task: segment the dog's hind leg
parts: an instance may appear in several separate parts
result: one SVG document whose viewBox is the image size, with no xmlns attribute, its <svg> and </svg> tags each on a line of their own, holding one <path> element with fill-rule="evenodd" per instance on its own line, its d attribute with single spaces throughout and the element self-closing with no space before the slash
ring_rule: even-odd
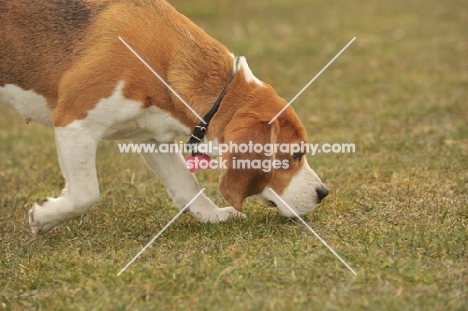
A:
<svg viewBox="0 0 468 311">
<path fill-rule="evenodd" d="M 201 190 L 197 180 L 193 174 L 189 172 L 187 165 L 181 153 L 148 153 L 142 152 L 141 155 L 150 168 L 162 181 L 173 198 L 175 203 L 181 211 Z M 190 212 L 198 219 L 203 222 L 216 222 L 225 221 L 231 218 L 242 218 L 246 216 L 232 207 L 218 208 L 203 192 L 196 200 L 192 202 L 189 208 Z M 154 144 L 159 145 L 157 141 L 148 141 L 147 144 Z"/>
<path fill-rule="evenodd" d="M 88 129 L 71 124 L 66 127 L 59 127 L 55 128 L 55 138 L 57 147 L 59 162 L 63 175 L 66 181 L 66 185 L 59 198 L 48 198 L 40 204 L 36 204 L 29 210 L 29 222 L 33 232 L 39 234 L 45 233 L 61 223 L 84 213 L 99 199 L 99 188 L 95 165 L 95 159 L 98 140 L 94 139 Z"/>
</svg>

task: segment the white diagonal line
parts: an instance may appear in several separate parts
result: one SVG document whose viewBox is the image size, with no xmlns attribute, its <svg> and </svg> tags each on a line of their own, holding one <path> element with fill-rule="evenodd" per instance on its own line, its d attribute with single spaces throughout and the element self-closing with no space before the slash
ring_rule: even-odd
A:
<svg viewBox="0 0 468 311">
<path fill-rule="evenodd" d="M 187 103 L 182 97 L 178 95 L 176 91 L 154 70 L 152 68 L 123 38 L 119 36 L 119 40 L 141 61 L 162 83 L 184 104 L 197 118 L 205 124 L 206 124 L 202 117 L 199 116 Z"/>
<path fill-rule="evenodd" d="M 268 189 L 293 213 L 295 217 L 299 219 L 322 243 L 351 271 L 354 275 L 358 275 L 357 274 L 333 249 L 328 245 L 328 243 L 319 236 L 297 213 L 297 212 L 290 207 L 272 188 Z"/>
<path fill-rule="evenodd" d="M 337 58 L 353 43 L 356 38 L 355 36 L 354 38 L 333 58 L 311 81 L 290 101 L 271 121 L 270 120 L 269 124 L 272 124 L 284 111 L 313 83 Z"/>
<path fill-rule="evenodd" d="M 197 197 L 201 195 L 206 188 L 203 188 L 184 208 L 180 210 L 166 226 L 148 243 L 121 271 L 116 275 L 119 276 L 148 248 L 165 230 L 190 206 L 191 202 L 192 204 L 197 198 Z"/>
</svg>

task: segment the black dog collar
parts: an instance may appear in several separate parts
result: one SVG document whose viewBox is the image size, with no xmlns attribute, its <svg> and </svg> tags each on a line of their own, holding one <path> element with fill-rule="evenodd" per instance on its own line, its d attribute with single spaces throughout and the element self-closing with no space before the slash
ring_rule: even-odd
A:
<svg viewBox="0 0 468 311">
<path fill-rule="evenodd" d="M 209 124 L 212 119 L 218 110 L 221 102 L 225 95 L 229 86 L 232 82 L 240 69 L 240 57 L 235 57 L 235 71 L 229 82 L 227 84 L 214 104 L 211 110 L 205 115 L 203 119 L 206 122 L 201 122 L 195 127 L 189 140 L 187 143 L 187 148 L 192 151 L 192 156 L 201 154 L 193 151 L 195 145 L 196 145 L 202 141 L 206 133 Z"/>
</svg>

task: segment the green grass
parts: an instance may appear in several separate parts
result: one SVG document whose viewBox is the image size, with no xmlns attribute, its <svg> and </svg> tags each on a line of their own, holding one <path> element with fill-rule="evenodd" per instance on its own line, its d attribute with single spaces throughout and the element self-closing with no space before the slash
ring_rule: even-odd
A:
<svg viewBox="0 0 468 311">
<path fill-rule="evenodd" d="M 203 0 L 195 2 L 178 0 L 171 3 L 237 54 L 246 55 L 255 74 L 261 79 L 272 84 L 283 97 L 290 100 L 354 35 L 358 39 L 293 105 L 307 129 L 310 141 L 317 143 L 351 142 L 356 144 L 356 154 L 322 154 L 308 158 L 311 165 L 331 190 L 331 195 L 305 220 L 359 273 L 355 277 L 313 236 L 300 223 L 283 219 L 275 212 L 250 199 L 245 209 L 248 219 L 215 225 L 202 225 L 188 215 L 183 215 L 119 278 L 116 274 L 177 212 L 162 185 L 146 168 L 137 155 L 120 155 L 114 142 L 100 144 L 97 163 L 102 195 L 100 202 L 82 218 L 65 223 L 44 237 L 33 237 L 27 224 L 27 208 L 35 202 L 60 192 L 63 182 L 57 163 L 52 129 L 32 124 L 25 126 L 18 115 L 0 108 L 0 310 L 374 310 L 468 310 L 468 57 L 468 8 L 463 1 L 326 1 L 322 0 L 232 1 Z M 217 204 L 225 205 L 217 190 L 218 171 L 197 172 L 200 182 Z"/>
</svg>

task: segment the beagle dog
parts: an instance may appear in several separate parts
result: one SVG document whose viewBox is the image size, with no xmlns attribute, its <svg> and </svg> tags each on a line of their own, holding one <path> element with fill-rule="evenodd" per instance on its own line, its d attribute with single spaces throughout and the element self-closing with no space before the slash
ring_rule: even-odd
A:
<svg viewBox="0 0 468 311">
<path fill-rule="evenodd" d="M 271 86 L 262 82 L 253 75 L 244 57 L 236 58 L 222 45 L 163 0 L 51 0 L 47 1 L 3 0 L 0 12 L 0 103 L 15 109 L 29 122 L 35 122 L 54 127 L 59 163 L 67 184 L 58 198 L 49 198 L 29 210 L 29 223 L 34 233 L 45 233 L 61 223 L 84 213 L 98 201 L 100 194 L 95 165 L 96 146 L 100 140 L 121 140 L 158 145 L 173 142 L 176 137 L 191 135 L 200 122 L 198 116 L 209 116 L 209 126 L 202 127 L 204 142 L 224 143 L 297 144 L 307 142 L 306 131 L 290 106 L 273 123 L 268 123 L 287 105 Z M 257 195 L 267 204 L 276 206 L 281 214 L 290 217 L 295 216 L 285 204 L 293 208 L 297 214 L 303 215 L 311 211 L 327 195 L 328 190 L 308 164 L 304 152 L 292 153 L 277 151 L 273 154 L 229 152 L 222 154 L 227 163 L 220 173 L 219 190 L 230 206 L 219 208 L 202 193 L 188 207 L 189 211 L 202 222 L 217 222 L 244 216 L 241 211 L 245 197 Z M 182 210 L 200 191 L 199 184 L 181 154 L 142 152 L 142 157 L 150 168 L 162 181 L 178 207 Z M 274 160 L 287 161 L 289 165 L 268 171 L 250 168 L 238 169 L 232 163 L 234 158 L 250 160 Z M 123 39 L 178 95 L 167 88 L 118 38 Z M 191 109 L 187 108 L 181 98 L 187 101 Z M 270 189 L 280 196 L 280 200 Z"/>
</svg>

